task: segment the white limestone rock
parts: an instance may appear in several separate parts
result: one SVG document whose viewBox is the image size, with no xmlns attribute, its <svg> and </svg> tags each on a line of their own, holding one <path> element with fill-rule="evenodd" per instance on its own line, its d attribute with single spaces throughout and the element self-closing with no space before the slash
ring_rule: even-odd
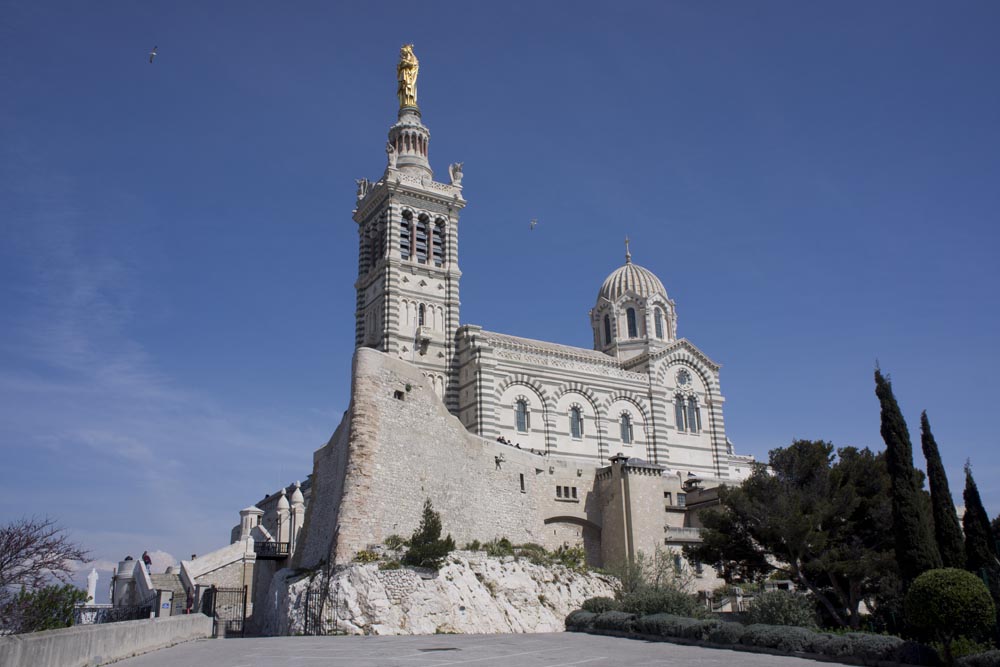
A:
<svg viewBox="0 0 1000 667">
<path fill-rule="evenodd" d="M 327 633 L 334 629 L 349 634 L 385 635 L 451 633 L 526 633 L 563 631 L 565 617 L 589 597 L 614 595 L 617 580 L 597 573 L 579 573 L 562 566 L 539 566 L 524 560 L 490 558 L 480 552 L 454 552 L 436 575 L 407 569 L 379 570 L 376 564 L 356 564 L 339 569 L 331 576 L 323 616 Z M 295 575 L 291 569 L 275 574 L 268 597 L 272 608 L 256 610 L 265 618 L 258 619 L 262 632 L 275 636 L 304 633 L 306 597 L 309 590 L 314 612 L 323 587 L 321 575 Z"/>
</svg>

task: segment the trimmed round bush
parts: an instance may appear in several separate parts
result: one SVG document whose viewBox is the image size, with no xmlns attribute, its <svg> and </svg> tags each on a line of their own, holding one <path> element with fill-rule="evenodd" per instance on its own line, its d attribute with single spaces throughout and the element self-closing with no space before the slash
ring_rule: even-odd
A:
<svg viewBox="0 0 1000 667">
<path fill-rule="evenodd" d="M 752 624 L 745 627 L 745 633 L 741 639 L 741 644 L 765 648 L 770 648 L 785 652 L 813 652 L 825 641 L 825 637 L 819 633 L 802 627 L 759 624 Z"/>
<path fill-rule="evenodd" d="M 898 637 L 887 635 L 881 635 L 857 632 L 852 632 L 845 635 L 851 644 L 851 653 L 856 656 L 876 660 L 892 661 L 898 658 L 898 653 L 905 642 Z"/>
<path fill-rule="evenodd" d="M 896 662 L 927 667 L 938 667 L 942 662 L 936 650 L 931 647 L 915 641 L 904 641 L 896 650 L 894 659 Z"/>
<path fill-rule="evenodd" d="M 853 644 L 848 636 L 829 633 L 822 633 L 823 640 L 814 646 L 814 651 L 828 656 L 837 657 L 848 656 L 853 654 Z"/>
<path fill-rule="evenodd" d="M 633 632 L 636 618 L 635 614 L 618 611 L 609 611 L 598 614 L 593 620 L 593 627 L 606 630 L 610 630 L 626 632 Z"/>
<path fill-rule="evenodd" d="M 743 624 L 735 622 L 722 622 L 710 631 L 707 638 L 711 642 L 719 644 L 739 644 L 746 631 Z"/>
<path fill-rule="evenodd" d="M 577 610 L 570 613 L 565 620 L 565 625 L 568 630 L 583 630 L 591 626 L 597 614 L 589 611 L 581 610 Z"/>
<path fill-rule="evenodd" d="M 961 657 L 956 663 L 958 667 L 1000 667 L 1000 650 L 993 650 L 983 653 Z"/>
<path fill-rule="evenodd" d="M 667 637 L 675 637 L 696 640 L 702 640 L 707 638 L 711 630 L 722 622 L 713 619 L 707 620 L 697 619 L 669 614 L 654 614 L 641 617 L 635 621 L 635 628 L 638 632 Z"/>
<path fill-rule="evenodd" d="M 704 609 L 699 605 L 694 597 L 680 591 L 672 589 L 662 589 L 658 590 L 644 589 L 624 596 L 621 600 L 620 610 L 638 615 L 671 614 L 678 616 L 695 617 L 704 617 Z"/>
<path fill-rule="evenodd" d="M 621 609 L 620 603 L 612 598 L 608 597 L 594 597 L 584 601 L 582 605 L 583 610 L 597 614 L 607 611 L 617 611 Z"/>
<path fill-rule="evenodd" d="M 915 629 L 922 639 L 940 641 L 944 647 L 946 663 L 951 663 L 951 644 L 960 635 L 975 638 L 986 637 L 993 628 L 996 620 L 994 603 L 986 586 L 978 577 L 967 571 L 954 568 L 945 568 L 926 571 L 916 578 L 907 592 L 904 602 L 904 614 L 908 624 Z"/>
<path fill-rule="evenodd" d="M 813 628 L 817 627 L 817 619 L 813 600 L 808 596 L 790 591 L 774 590 L 755 596 L 747 614 L 748 624 L 760 624 L 794 626 Z"/>
</svg>

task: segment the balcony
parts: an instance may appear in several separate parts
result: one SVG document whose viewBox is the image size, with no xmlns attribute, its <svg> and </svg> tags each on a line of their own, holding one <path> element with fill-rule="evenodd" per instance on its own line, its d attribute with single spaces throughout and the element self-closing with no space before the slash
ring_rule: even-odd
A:
<svg viewBox="0 0 1000 667">
<path fill-rule="evenodd" d="M 254 552 L 257 558 L 261 560 L 281 560 L 290 557 L 290 542 L 254 542 Z"/>
<path fill-rule="evenodd" d="M 677 527 L 665 526 L 666 540 L 670 542 L 681 542 L 696 543 L 702 541 L 699 528 L 687 527 Z"/>
</svg>

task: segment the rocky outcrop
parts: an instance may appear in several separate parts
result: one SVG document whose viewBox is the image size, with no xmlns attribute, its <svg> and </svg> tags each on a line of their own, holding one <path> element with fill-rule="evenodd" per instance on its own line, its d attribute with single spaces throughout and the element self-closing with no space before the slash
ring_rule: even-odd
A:
<svg viewBox="0 0 1000 667">
<path fill-rule="evenodd" d="M 617 581 L 613 578 L 591 572 L 578 572 L 562 566 L 535 565 L 525 559 L 491 558 L 480 552 L 454 552 L 437 573 L 407 569 L 383 570 L 376 564 L 357 564 L 337 569 L 324 585 L 322 573 L 298 574 L 291 570 L 280 571 L 275 575 L 268 598 L 273 608 L 258 611 L 265 617 L 257 620 L 264 634 L 277 635 L 311 634 L 321 625 L 325 633 L 341 632 L 349 634 L 522 633 L 563 631 L 565 616 L 588 598 L 596 596 L 613 596 Z"/>
</svg>

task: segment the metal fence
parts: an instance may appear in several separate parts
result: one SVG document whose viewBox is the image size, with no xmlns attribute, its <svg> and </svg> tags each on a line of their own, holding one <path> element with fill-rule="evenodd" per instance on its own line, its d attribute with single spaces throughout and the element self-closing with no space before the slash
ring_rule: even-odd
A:
<svg viewBox="0 0 1000 667">
<path fill-rule="evenodd" d="M 339 630 L 337 620 L 339 605 L 337 600 L 329 601 L 328 586 L 323 586 L 318 590 L 307 589 L 305 597 L 305 607 L 303 633 L 305 635 L 317 636 L 334 635 L 343 633 Z"/>
<path fill-rule="evenodd" d="M 202 598 L 202 606 L 201 611 L 214 619 L 213 636 L 220 637 L 245 636 L 247 608 L 247 587 L 237 588 L 218 588 L 214 586 L 206 591 Z"/>
<path fill-rule="evenodd" d="M 150 618 L 153 613 L 155 605 L 155 598 L 136 606 L 116 607 L 105 605 L 81 606 L 74 609 L 73 625 L 101 624 L 144 619 Z"/>
</svg>

